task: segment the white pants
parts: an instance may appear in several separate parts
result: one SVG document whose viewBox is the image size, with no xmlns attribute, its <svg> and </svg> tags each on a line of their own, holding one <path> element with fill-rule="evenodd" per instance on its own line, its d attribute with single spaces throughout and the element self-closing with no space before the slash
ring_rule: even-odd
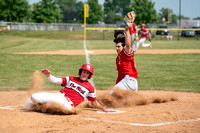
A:
<svg viewBox="0 0 200 133">
<path fill-rule="evenodd" d="M 35 93 L 31 95 L 31 98 L 34 103 L 49 103 L 54 102 L 58 103 L 62 105 L 68 109 L 70 109 L 74 108 L 73 102 L 68 98 L 66 97 L 64 93 L 52 93 L 42 92 L 40 93 Z"/>
<path fill-rule="evenodd" d="M 125 90 L 129 90 L 138 91 L 138 83 L 136 79 L 132 77 L 129 77 L 129 75 L 126 75 L 123 79 L 114 86 L 115 87 L 113 88 L 118 87 Z"/>
<path fill-rule="evenodd" d="M 146 39 L 147 38 L 142 38 L 137 42 L 136 47 L 136 51 L 138 49 L 140 44 L 141 44 L 142 47 L 147 47 L 151 46 L 151 43 L 146 44 L 144 43 Z"/>
</svg>

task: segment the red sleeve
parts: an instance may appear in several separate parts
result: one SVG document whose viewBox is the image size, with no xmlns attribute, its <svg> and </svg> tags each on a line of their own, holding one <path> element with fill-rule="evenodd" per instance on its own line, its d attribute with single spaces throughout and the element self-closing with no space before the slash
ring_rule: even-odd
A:
<svg viewBox="0 0 200 133">
<path fill-rule="evenodd" d="M 88 100 L 92 102 L 96 101 L 96 98 L 94 98 L 88 97 Z"/>
<path fill-rule="evenodd" d="M 66 86 L 66 78 L 64 77 L 62 78 L 62 82 L 61 86 L 64 86 L 62 87 Z"/>
<path fill-rule="evenodd" d="M 90 89 L 90 91 L 87 98 L 88 98 L 88 100 L 92 102 L 95 101 L 96 101 L 96 93 L 93 86 L 91 86 Z"/>
</svg>

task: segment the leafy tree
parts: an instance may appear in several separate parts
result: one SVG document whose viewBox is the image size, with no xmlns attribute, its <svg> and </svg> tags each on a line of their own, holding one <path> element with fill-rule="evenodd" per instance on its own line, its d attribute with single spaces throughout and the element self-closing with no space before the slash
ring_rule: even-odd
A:
<svg viewBox="0 0 200 133">
<path fill-rule="evenodd" d="M 157 21 L 157 14 L 155 8 L 154 9 L 155 2 L 153 2 L 150 0 L 132 0 L 131 4 L 130 5 L 130 9 L 128 10 L 132 10 L 136 13 L 136 17 L 135 22 L 136 24 L 149 23 L 153 23 Z"/>
<path fill-rule="evenodd" d="M 113 11 L 109 11 L 107 15 L 106 17 L 105 15 L 105 19 L 104 22 L 108 24 L 112 24 L 117 22 L 118 21 L 123 21 L 123 20 L 122 16 L 118 15 L 117 16 L 114 12 L 113 14 Z"/>
<path fill-rule="evenodd" d="M 178 17 L 175 13 L 174 15 L 172 9 L 166 8 L 162 8 L 159 13 L 158 16 L 158 22 L 161 23 L 162 22 L 162 18 L 165 17 L 166 22 L 172 23 L 176 24 L 178 19 L 179 19 L 179 15 Z M 190 19 L 189 17 L 181 16 L 181 19 L 187 20 L 191 20 Z"/>
<path fill-rule="evenodd" d="M 131 10 L 129 10 L 130 0 L 105 0 L 104 5 L 104 11 L 105 17 L 104 19 L 105 23 L 116 23 L 116 21 L 122 21 L 124 16 Z"/>
<path fill-rule="evenodd" d="M 52 23 L 61 22 L 62 15 L 61 12 L 60 7 L 56 4 L 55 0 L 42 0 L 38 3 L 34 3 L 33 6 L 32 19 L 34 22 L 41 23 Z"/>
<path fill-rule="evenodd" d="M 110 11 L 111 11 L 116 14 L 121 15 L 123 16 L 129 12 L 129 7 L 131 0 L 105 0 L 104 5 L 104 12 L 106 16 Z"/>
<path fill-rule="evenodd" d="M 79 22 L 83 20 L 80 20 L 79 14 L 80 14 L 84 6 L 85 5 L 81 2 L 78 2 L 75 6 L 75 15 L 77 20 L 73 22 Z"/>
<path fill-rule="evenodd" d="M 173 14 L 173 21 L 174 23 L 174 18 L 176 22 L 176 17 L 175 13 L 174 16 L 173 13 L 172 9 L 166 8 L 162 8 L 158 14 L 158 22 L 162 22 L 162 18 L 165 17 L 165 21 L 168 22 L 170 20 L 171 21 L 169 17 L 171 16 L 172 17 Z"/>
<path fill-rule="evenodd" d="M 82 2 L 78 2 L 77 4 L 77 0 L 58 0 L 58 2 L 57 2 L 60 6 L 63 13 L 63 17 L 62 21 L 65 22 L 72 23 L 70 22 L 75 22 L 79 21 L 79 16 L 78 16 L 81 11 L 83 7 L 83 3 Z"/>
<path fill-rule="evenodd" d="M 200 17 L 195 17 L 197 18 L 193 18 L 193 20 L 200 20 Z"/>
<path fill-rule="evenodd" d="M 88 0 L 87 4 L 89 5 L 89 17 L 87 19 L 87 23 L 90 24 L 94 24 L 98 23 L 98 22 L 103 20 L 103 13 L 104 15 L 102 8 L 102 7 L 99 3 L 98 5 L 98 0 Z M 80 16 L 80 20 L 83 24 L 84 18 L 84 9 L 82 9 L 82 10 L 79 16 Z"/>
<path fill-rule="evenodd" d="M 181 19 L 186 20 L 190 20 L 190 18 L 185 16 L 181 16 Z"/>
<path fill-rule="evenodd" d="M 176 24 L 177 22 L 177 18 L 176 14 L 172 14 L 171 17 L 171 23 L 172 23 Z"/>
<path fill-rule="evenodd" d="M 106 16 L 109 12 L 113 11 L 111 12 L 115 13 L 113 9 L 114 9 L 114 7 L 113 0 L 105 0 L 104 5 L 104 13 Z"/>
<path fill-rule="evenodd" d="M 9 21 L 14 21 L 21 22 L 25 21 L 29 19 L 28 17 L 30 14 L 30 7 L 27 0 L 0 0 L 0 20 Z"/>
</svg>

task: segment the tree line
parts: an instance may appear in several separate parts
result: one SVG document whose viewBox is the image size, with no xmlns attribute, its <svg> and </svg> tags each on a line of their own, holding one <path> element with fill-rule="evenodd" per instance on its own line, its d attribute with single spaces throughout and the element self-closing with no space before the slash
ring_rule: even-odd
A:
<svg viewBox="0 0 200 133">
<path fill-rule="evenodd" d="M 84 11 L 83 7 L 84 3 L 80 1 L 76 0 L 41 0 L 37 3 L 30 5 L 27 0 L 0 0 L 0 21 L 15 22 L 25 22 L 48 23 L 83 23 Z M 136 18 L 135 22 L 138 24 L 143 23 L 161 23 L 163 16 L 168 23 L 174 23 L 175 25 L 177 19 L 180 17 L 173 13 L 172 9 L 167 8 L 163 8 L 157 13 L 154 7 L 155 3 L 150 0 L 105 0 L 104 4 L 100 5 L 97 0 L 87 0 L 87 4 L 89 5 L 89 17 L 87 20 L 87 24 L 95 24 L 99 22 L 103 22 L 107 24 L 114 24 L 117 22 L 122 22 L 124 17 L 129 11 L 133 10 L 136 14 Z M 181 16 L 181 19 L 189 20 L 189 17 Z M 193 20 L 199 20 L 200 18 L 199 16 Z"/>
</svg>

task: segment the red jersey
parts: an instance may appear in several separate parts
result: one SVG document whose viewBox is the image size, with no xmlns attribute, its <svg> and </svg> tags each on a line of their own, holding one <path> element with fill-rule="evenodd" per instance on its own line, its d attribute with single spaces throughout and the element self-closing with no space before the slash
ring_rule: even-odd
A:
<svg viewBox="0 0 200 133">
<path fill-rule="evenodd" d="M 129 29 L 130 34 L 136 33 L 137 26 L 134 22 L 131 27 Z"/>
<path fill-rule="evenodd" d="M 66 87 L 62 90 L 59 92 L 66 93 L 64 94 L 70 98 L 70 99 L 74 104 L 74 106 L 76 106 L 82 102 L 88 99 L 90 101 L 95 101 L 96 99 L 95 91 L 93 86 L 91 85 L 89 81 L 82 81 L 77 77 L 70 76 L 68 77 L 62 78 L 62 86 Z"/>
<path fill-rule="evenodd" d="M 138 73 L 135 65 L 134 55 L 134 51 L 132 49 L 130 54 L 129 55 L 123 47 L 123 49 L 117 57 L 116 60 L 116 64 L 118 73 L 118 77 L 116 83 L 116 84 L 126 76 L 124 75 L 129 75 L 130 77 L 134 77 L 136 80 L 138 76 L 137 77 Z"/>
<path fill-rule="evenodd" d="M 149 34 L 149 31 L 145 29 L 142 29 L 140 30 L 141 38 L 146 38 L 147 34 Z"/>
</svg>

